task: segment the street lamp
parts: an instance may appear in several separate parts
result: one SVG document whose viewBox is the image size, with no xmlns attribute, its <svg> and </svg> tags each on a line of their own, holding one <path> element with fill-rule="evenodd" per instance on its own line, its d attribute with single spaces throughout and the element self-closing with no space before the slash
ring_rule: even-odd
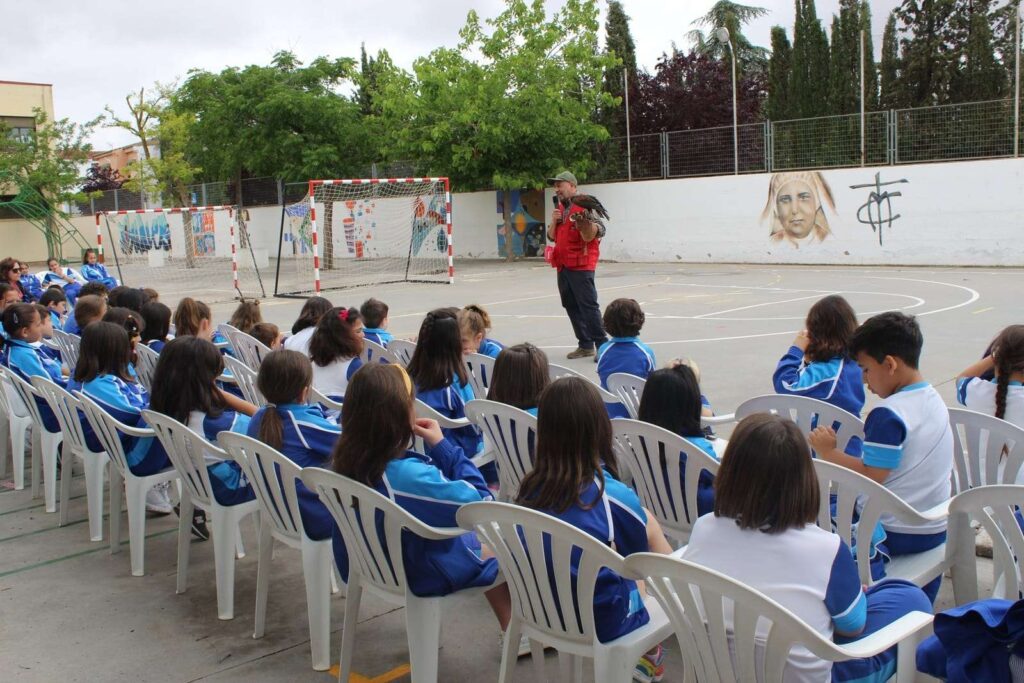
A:
<svg viewBox="0 0 1024 683">
<path fill-rule="evenodd" d="M 729 46 L 729 48 L 732 64 L 732 101 L 733 123 L 734 153 L 734 173 L 738 175 L 739 166 L 738 157 L 738 135 L 737 102 L 736 67 L 736 61 L 735 50 L 730 40 L 730 32 L 726 27 L 721 27 L 716 30 L 714 35 L 719 42 Z"/>
</svg>

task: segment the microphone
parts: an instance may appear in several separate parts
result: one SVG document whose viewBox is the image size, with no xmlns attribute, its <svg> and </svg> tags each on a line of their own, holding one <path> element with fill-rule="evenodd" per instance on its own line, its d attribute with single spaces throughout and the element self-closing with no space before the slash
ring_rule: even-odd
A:
<svg viewBox="0 0 1024 683">
<path fill-rule="evenodd" d="M 561 203 L 558 196 L 554 195 L 552 198 L 552 202 L 554 209 L 558 210 L 562 208 Z"/>
</svg>

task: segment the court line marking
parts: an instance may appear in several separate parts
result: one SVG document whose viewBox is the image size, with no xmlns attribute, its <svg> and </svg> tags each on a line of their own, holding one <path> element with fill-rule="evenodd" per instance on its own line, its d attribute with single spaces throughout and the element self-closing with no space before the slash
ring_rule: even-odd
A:
<svg viewBox="0 0 1024 683">
<path fill-rule="evenodd" d="M 109 552 L 109 543 L 100 543 L 98 547 L 92 548 L 74 553 L 69 555 L 51 559 L 10 570 L 0 573 L 1 578 L 50 565 L 67 560 L 103 551 L 105 550 Z M 157 537 L 178 532 L 178 527 L 165 530 L 146 535 L 146 539 Z M 129 541 L 127 539 L 120 542 L 121 546 L 128 545 Z"/>
<path fill-rule="evenodd" d="M 377 676 L 371 678 L 354 672 L 350 672 L 349 683 L 388 683 L 410 673 L 412 668 L 409 663 L 405 663 L 391 670 Z M 340 675 L 340 665 L 335 663 L 328 671 L 323 672 L 332 675 L 335 679 Z"/>
<path fill-rule="evenodd" d="M 993 310 L 994 310 L 994 307 L 987 307 L 985 308 L 979 309 L 972 312 L 975 315 Z"/>
<path fill-rule="evenodd" d="M 0 516 L 8 515 L 11 514 L 45 507 L 45 502 L 4 511 L 0 512 Z M 81 494 L 76 496 L 72 496 L 69 500 L 75 500 L 86 497 L 87 494 Z"/>
<path fill-rule="evenodd" d="M 819 298 L 817 294 L 769 302 L 765 302 L 727 309 L 693 316 L 692 319 L 703 319 L 727 313 L 751 309 L 769 305 L 774 305 Z M 831 292 L 834 294 L 839 292 Z"/>
<path fill-rule="evenodd" d="M 965 286 L 937 281 L 909 278 L 898 278 L 873 276 L 868 279 L 890 280 L 893 281 L 918 282 L 945 286 L 963 290 L 970 293 L 971 297 L 966 301 L 961 303 L 935 310 L 918 313 L 917 316 L 931 315 L 957 309 L 971 304 L 980 299 L 980 293 L 973 289 Z"/>
</svg>

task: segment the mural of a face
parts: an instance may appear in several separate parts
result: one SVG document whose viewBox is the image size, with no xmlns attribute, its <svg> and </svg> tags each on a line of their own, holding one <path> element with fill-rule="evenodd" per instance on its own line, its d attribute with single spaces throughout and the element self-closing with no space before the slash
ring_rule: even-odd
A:
<svg viewBox="0 0 1024 683">
<path fill-rule="evenodd" d="M 822 241 L 831 233 L 823 205 L 827 205 L 835 213 L 835 205 L 829 186 L 819 172 L 778 173 L 773 176 L 770 184 L 768 201 L 762 214 L 762 220 L 771 216 L 770 240 L 777 241 L 786 240 L 797 248 L 801 241 Z"/>
</svg>

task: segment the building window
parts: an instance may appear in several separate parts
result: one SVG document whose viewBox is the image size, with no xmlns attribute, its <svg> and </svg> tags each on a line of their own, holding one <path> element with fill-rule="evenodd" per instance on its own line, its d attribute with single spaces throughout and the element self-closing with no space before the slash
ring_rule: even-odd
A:
<svg viewBox="0 0 1024 683">
<path fill-rule="evenodd" d="M 9 136 L 11 139 L 26 143 L 30 141 L 35 128 L 18 126 L 9 128 Z"/>
</svg>

